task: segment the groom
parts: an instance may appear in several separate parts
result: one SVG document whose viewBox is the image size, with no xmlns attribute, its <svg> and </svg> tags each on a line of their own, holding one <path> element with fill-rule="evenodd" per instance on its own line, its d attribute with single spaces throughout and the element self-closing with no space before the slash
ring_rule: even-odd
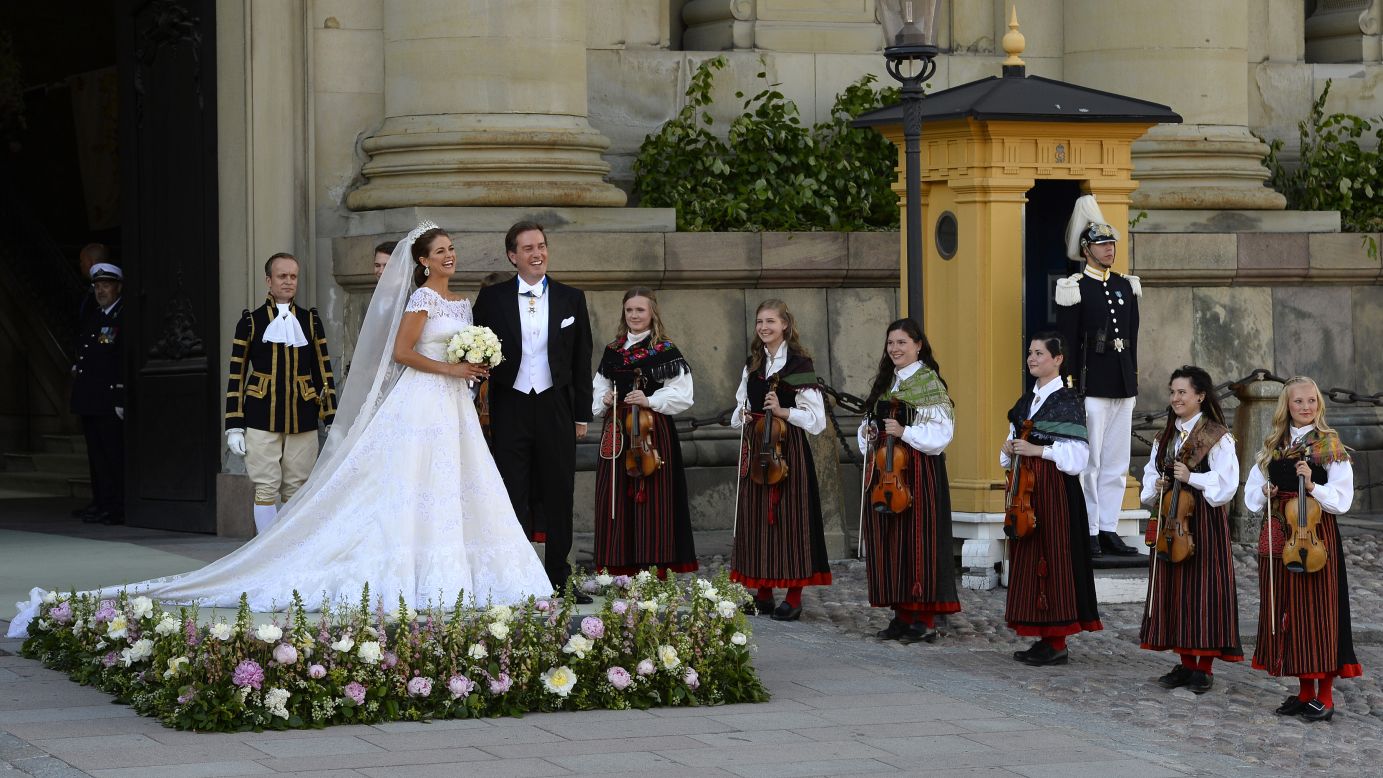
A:
<svg viewBox="0 0 1383 778">
<path fill-rule="evenodd" d="M 491 328 L 502 342 L 504 361 L 491 371 L 489 395 L 493 454 L 515 511 L 531 538 L 538 526 L 546 530 L 545 568 L 555 590 L 562 590 L 571 572 L 568 557 L 571 548 L 576 439 L 584 437 L 591 416 L 592 386 L 591 364 L 592 338 L 584 292 L 547 278 L 548 250 L 544 229 L 535 222 L 516 222 L 505 236 L 506 255 L 517 272 L 517 278 L 481 289 L 474 305 L 474 323 Z M 540 502 L 543 522 L 533 515 L 534 502 Z M 589 597 L 577 592 L 577 602 L 591 602 Z"/>
</svg>

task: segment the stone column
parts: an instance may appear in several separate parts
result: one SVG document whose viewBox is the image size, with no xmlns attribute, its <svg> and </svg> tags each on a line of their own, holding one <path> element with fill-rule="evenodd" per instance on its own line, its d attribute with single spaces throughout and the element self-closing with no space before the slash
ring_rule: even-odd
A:
<svg viewBox="0 0 1383 778">
<path fill-rule="evenodd" d="M 1246 68 L 1249 0 L 1166 0 L 1154 4 L 1139 0 L 1067 0 L 1065 4 L 1064 77 L 1074 83 L 1167 104 L 1183 116 L 1184 124 L 1157 126 L 1133 146 L 1135 171 L 1140 186 L 1131 199 L 1135 209 L 1283 209 L 1286 199 L 1264 185 L 1269 175 L 1261 163 L 1268 147 L 1248 131 L 1248 73 Z"/>
<path fill-rule="evenodd" d="M 626 194 L 603 180 L 610 168 L 599 156 L 610 144 L 587 123 L 586 0 L 413 0 L 384 4 L 385 122 L 362 146 L 371 159 L 360 170 L 369 182 L 349 195 L 347 205 L 356 210 L 417 206 L 623 206 Z"/>
<path fill-rule="evenodd" d="M 1240 477 L 1240 492 L 1232 502 L 1230 512 L 1232 535 L 1236 540 L 1256 542 L 1258 524 L 1244 506 L 1242 491 L 1252 468 L 1256 466 L 1256 457 L 1263 441 L 1272 430 L 1272 420 L 1278 398 L 1285 386 L 1278 381 L 1266 380 L 1231 387 L 1239 403 L 1233 421 L 1233 431 L 1239 463 Z"/>
</svg>

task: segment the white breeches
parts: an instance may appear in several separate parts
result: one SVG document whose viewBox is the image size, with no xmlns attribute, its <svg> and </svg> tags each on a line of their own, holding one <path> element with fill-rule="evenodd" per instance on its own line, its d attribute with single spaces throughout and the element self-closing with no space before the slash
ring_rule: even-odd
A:
<svg viewBox="0 0 1383 778">
<path fill-rule="evenodd" d="M 1136 398 L 1107 398 L 1085 397 L 1085 405 L 1090 454 L 1088 465 L 1080 477 L 1088 514 L 1089 534 L 1093 535 L 1100 531 L 1116 531 L 1131 458 L 1131 422 Z"/>
</svg>

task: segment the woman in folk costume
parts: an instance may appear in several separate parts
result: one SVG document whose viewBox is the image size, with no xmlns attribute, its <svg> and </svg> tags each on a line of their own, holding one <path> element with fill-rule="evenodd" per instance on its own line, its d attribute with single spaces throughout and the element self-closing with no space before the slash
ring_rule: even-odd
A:
<svg viewBox="0 0 1383 778">
<path fill-rule="evenodd" d="M 614 340 L 606 346 L 593 380 L 593 415 L 605 416 L 602 455 L 597 472 L 595 511 L 595 568 L 615 574 L 631 574 L 655 566 L 661 578 L 669 571 L 690 572 L 697 568 L 680 442 L 671 417 L 690 408 L 693 403 L 693 381 L 690 367 L 677 347 L 666 337 L 653 290 L 636 286 L 623 296 L 621 321 Z M 639 456 L 627 456 L 645 441 L 649 448 Z M 647 461 L 649 472 L 638 466 Z"/>
<path fill-rule="evenodd" d="M 809 585 L 830 585 L 832 578 L 826 552 L 818 483 L 806 434 L 819 435 L 826 426 L 824 403 L 810 355 L 800 343 L 798 329 L 785 301 L 772 299 L 761 302 L 756 311 L 755 335 L 736 395 L 737 410 L 732 416 L 732 427 L 744 430 L 739 479 L 735 539 L 730 578 L 754 591 L 754 608 L 760 614 L 771 614 L 775 620 L 796 620 L 800 617 L 802 589 Z M 787 588 L 785 599 L 775 607 L 773 588 Z M 785 466 L 785 473 L 775 468 L 770 466 L 775 461 Z M 773 434 L 775 418 L 783 435 Z"/>
<path fill-rule="evenodd" d="M 1185 366 L 1174 371 L 1169 381 L 1169 413 L 1166 427 L 1157 435 L 1143 477 L 1142 502 L 1152 506 L 1155 516 L 1164 500 L 1174 512 L 1172 493 L 1189 495 L 1194 504 L 1187 527 L 1193 544 L 1190 556 L 1173 563 L 1171 551 L 1157 541 L 1159 531 L 1173 531 L 1170 520 L 1164 528 L 1155 518 L 1149 525 L 1147 539 L 1154 548 L 1146 609 L 1140 632 L 1140 647 L 1154 651 L 1170 650 L 1179 655 L 1182 662 L 1157 680 L 1160 685 L 1169 689 L 1185 686 L 1198 695 L 1213 688 L 1212 661 L 1242 662 L 1228 506 L 1238 489 L 1238 458 L 1210 377 L 1201 367 Z"/>
<path fill-rule="evenodd" d="M 1038 638 L 1029 649 L 1014 652 L 1014 659 L 1035 666 L 1067 664 L 1066 638 L 1074 633 L 1103 630 L 1098 611 L 1089 552 L 1085 507 L 1079 477 L 1088 460 L 1084 410 L 1079 396 L 1061 383 L 1065 349 L 1060 335 L 1042 332 L 1030 341 L 1026 366 L 1036 380 L 1033 388 L 1022 396 L 1008 414 L 1011 431 L 1000 452 L 1000 465 L 1008 469 L 1019 456 L 1023 467 L 1032 467 L 1034 485 L 1032 496 L 1036 527 L 1024 537 L 1010 539 L 1010 568 L 1005 620 L 1019 636 Z M 1018 439 L 1026 421 L 1033 422 L 1026 439 Z"/>
<path fill-rule="evenodd" d="M 886 503 L 873 504 L 872 493 L 866 498 L 861 521 L 866 558 L 870 605 L 893 608 L 894 618 L 876 637 L 908 643 L 936 640 L 935 615 L 960 612 L 954 575 L 949 489 L 943 452 L 954 435 L 953 406 L 929 343 L 915 320 L 904 318 L 889 324 L 882 358 L 866 404 L 873 414 L 859 426 L 858 441 L 868 468 L 882 447 L 893 441 L 894 456 L 907 461 L 892 463 L 911 497 L 905 510 L 894 513 Z M 877 471 L 865 482 L 866 491 L 880 481 L 883 471 Z"/>
<path fill-rule="evenodd" d="M 1280 715 L 1298 715 L 1309 721 L 1328 720 L 1334 715 L 1333 684 L 1335 677 L 1359 677 L 1363 672 L 1353 650 L 1347 572 L 1336 517 L 1351 508 L 1354 478 L 1349 454 L 1337 434 L 1325 421 L 1324 399 L 1314 381 L 1303 376 L 1287 380 L 1274 413 L 1272 433 L 1267 437 L 1245 484 L 1244 503 L 1251 512 L 1271 508 L 1258 543 L 1261 599 L 1258 634 L 1252 666 L 1275 676 L 1297 676 L 1301 689 L 1275 710 Z M 1284 563 L 1284 546 L 1289 550 L 1294 527 L 1286 524 L 1284 510 L 1304 487 L 1308 512 L 1318 504 L 1320 523 L 1319 541 L 1325 552 L 1324 566 L 1313 571 L 1298 558 Z"/>
</svg>

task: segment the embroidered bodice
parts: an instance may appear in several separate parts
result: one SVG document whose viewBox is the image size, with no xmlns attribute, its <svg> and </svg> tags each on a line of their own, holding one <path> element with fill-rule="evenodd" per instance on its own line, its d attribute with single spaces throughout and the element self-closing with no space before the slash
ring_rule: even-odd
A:
<svg viewBox="0 0 1383 778">
<path fill-rule="evenodd" d="M 429 287 L 419 287 L 410 297 L 405 310 L 409 312 L 421 311 L 427 313 L 427 320 L 414 348 L 418 352 L 432 359 L 445 361 L 447 343 L 454 334 L 473 323 L 471 304 L 468 299 L 448 300 Z"/>
</svg>

